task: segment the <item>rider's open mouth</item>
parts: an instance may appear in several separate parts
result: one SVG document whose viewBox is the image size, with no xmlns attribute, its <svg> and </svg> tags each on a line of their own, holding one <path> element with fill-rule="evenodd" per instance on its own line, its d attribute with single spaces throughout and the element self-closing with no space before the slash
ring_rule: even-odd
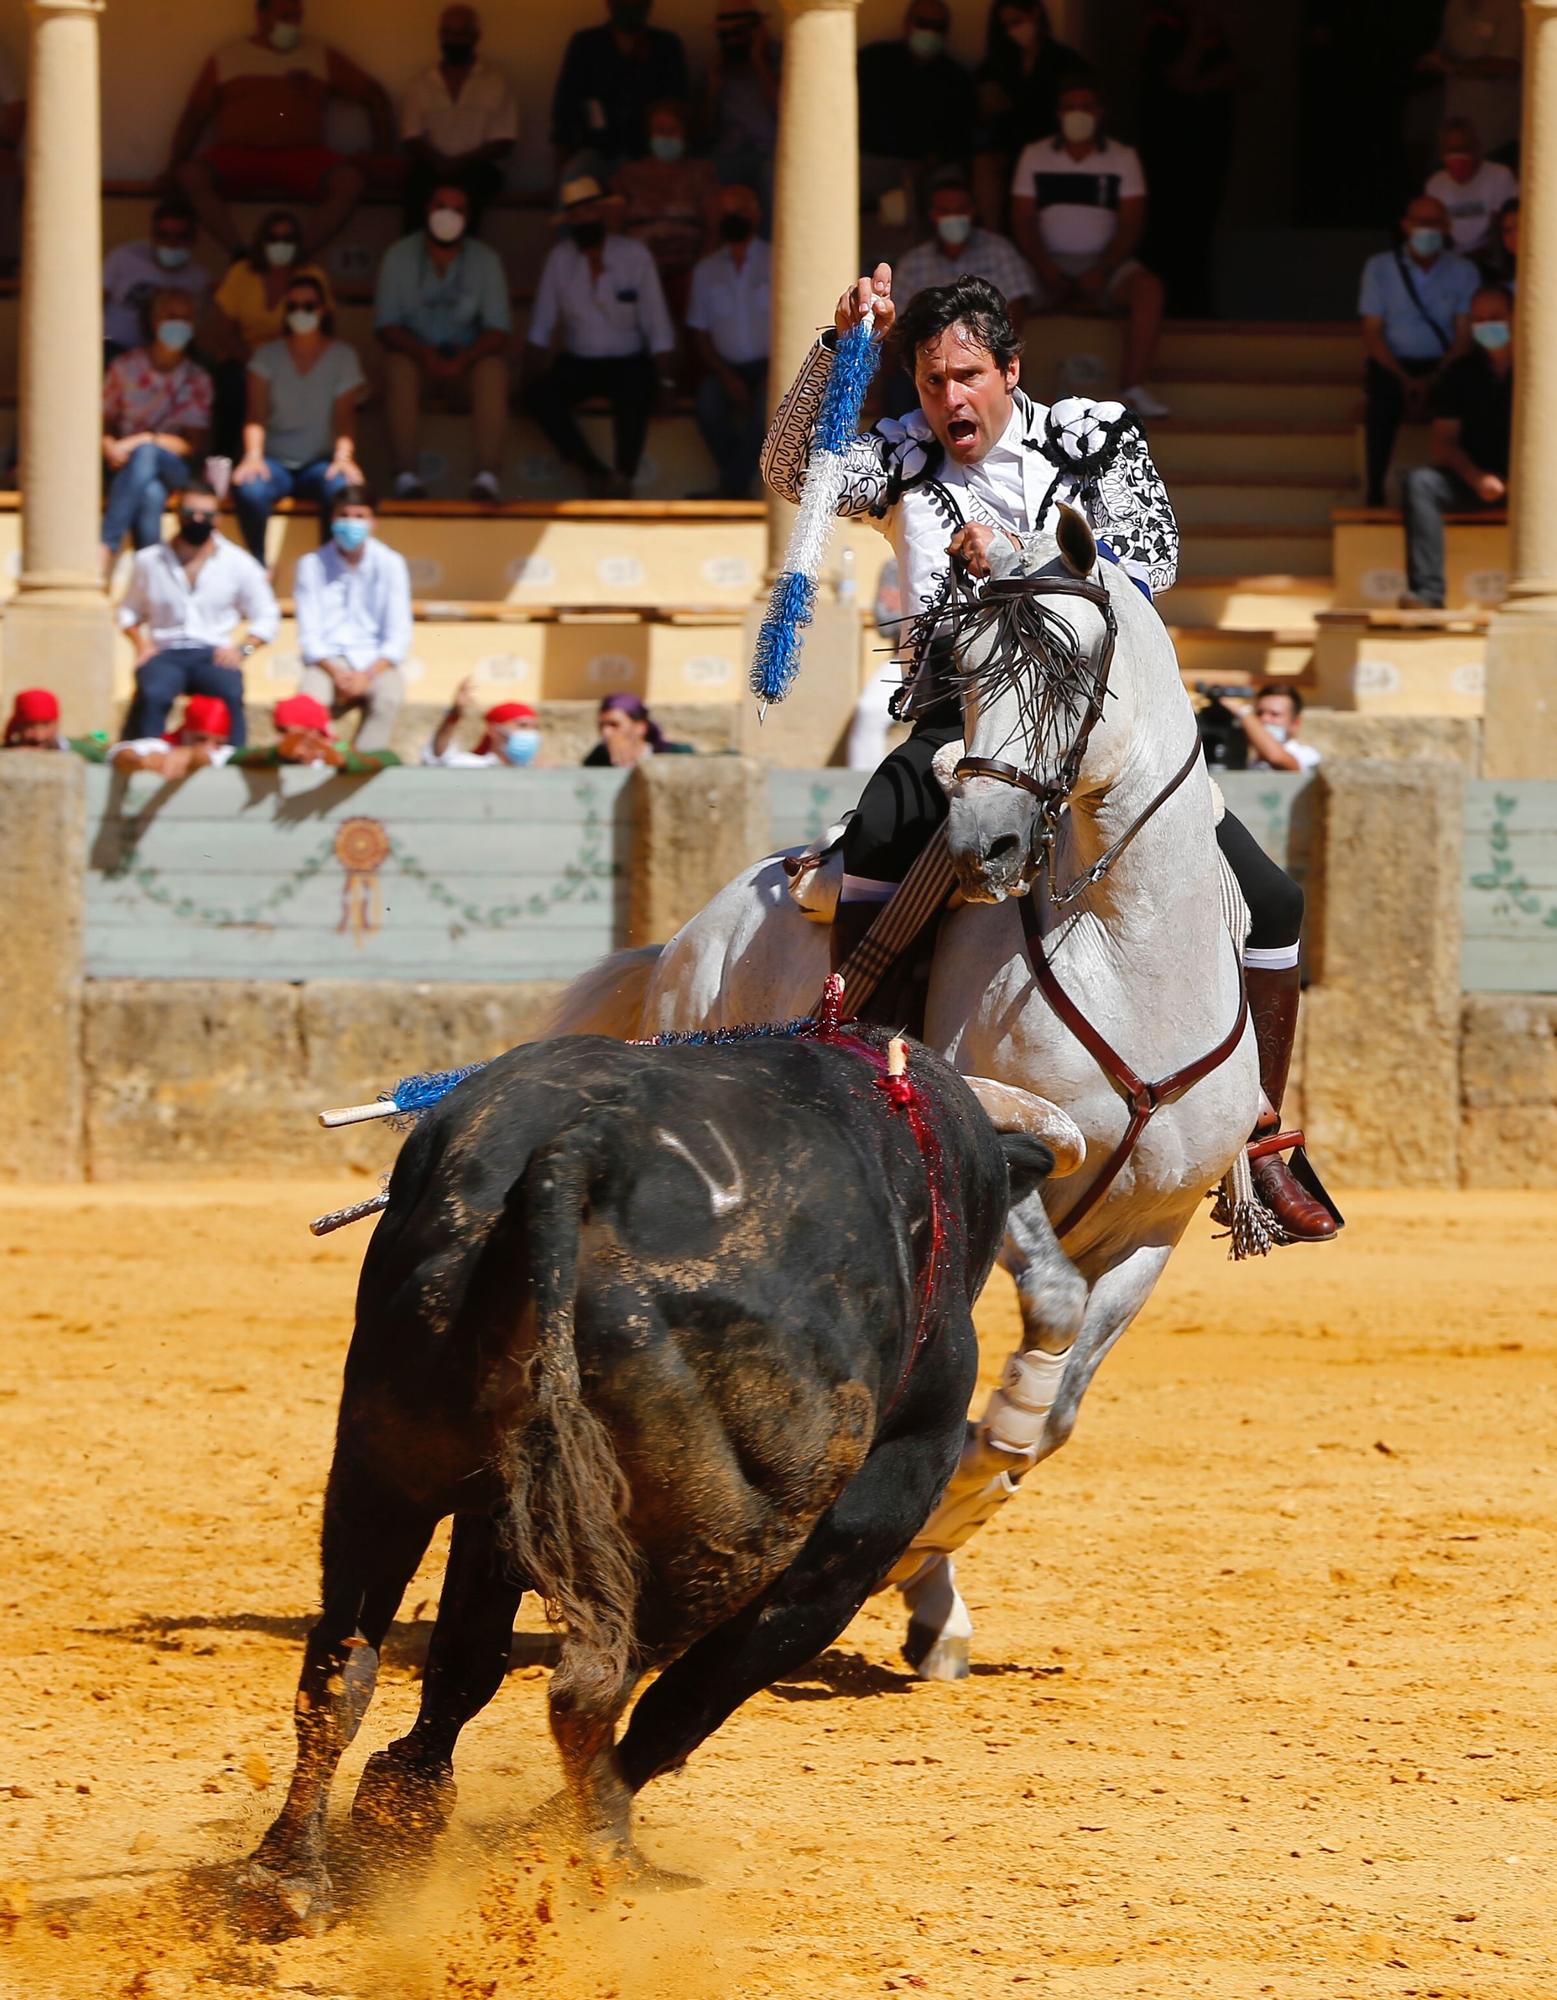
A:
<svg viewBox="0 0 1557 2000">
<path fill-rule="evenodd" d="M 950 419 L 947 432 L 949 441 L 954 445 L 971 441 L 977 436 L 977 425 L 973 420 L 965 418 Z"/>
</svg>

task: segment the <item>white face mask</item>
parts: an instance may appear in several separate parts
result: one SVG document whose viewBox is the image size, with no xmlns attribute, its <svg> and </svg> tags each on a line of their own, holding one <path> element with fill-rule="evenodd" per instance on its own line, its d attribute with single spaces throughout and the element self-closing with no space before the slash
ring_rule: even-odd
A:
<svg viewBox="0 0 1557 2000">
<path fill-rule="evenodd" d="M 297 22 L 279 21 L 273 24 L 270 36 L 271 45 L 277 52 L 288 53 L 296 49 L 302 39 L 302 28 Z"/>
<path fill-rule="evenodd" d="M 317 310 L 307 309 L 300 309 L 289 312 L 286 317 L 286 322 L 289 332 L 298 335 L 309 335 L 318 331 L 322 316 Z"/>
<path fill-rule="evenodd" d="M 951 214 L 937 219 L 935 226 L 940 239 L 950 248 L 959 248 L 968 241 L 972 227 L 972 218 L 964 214 Z"/>
<path fill-rule="evenodd" d="M 427 225 L 429 233 L 437 242 L 447 244 L 457 241 L 466 229 L 466 217 L 459 211 L 445 206 L 433 209 L 428 216 Z"/>
<path fill-rule="evenodd" d="M 293 240 L 269 240 L 264 246 L 264 254 L 267 262 L 273 267 L 288 267 L 294 262 L 297 252 L 297 243 Z"/>
<path fill-rule="evenodd" d="M 1285 744 L 1289 740 L 1290 732 L 1288 726 L 1282 723 L 1257 717 L 1268 732 L 1278 743 Z"/>
<path fill-rule="evenodd" d="M 1082 144 L 1093 139 L 1097 129 L 1097 119 L 1095 113 L 1079 109 L 1073 109 L 1063 114 L 1060 121 L 1061 131 L 1066 141 L 1073 144 Z"/>
</svg>

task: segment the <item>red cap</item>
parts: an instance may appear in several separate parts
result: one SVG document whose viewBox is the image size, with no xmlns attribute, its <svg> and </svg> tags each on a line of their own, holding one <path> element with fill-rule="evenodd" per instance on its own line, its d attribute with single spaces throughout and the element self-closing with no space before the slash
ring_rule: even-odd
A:
<svg viewBox="0 0 1557 2000">
<path fill-rule="evenodd" d="M 48 689 L 37 688 L 18 691 L 14 699 L 12 722 L 27 724 L 46 722 L 57 722 L 60 718 L 60 707 L 57 697 Z"/>
<path fill-rule="evenodd" d="M 488 726 L 520 722 L 534 723 L 537 719 L 537 711 L 529 705 L 521 702 L 507 702 L 497 704 L 486 712 L 484 719 Z"/>
<path fill-rule="evenodd" d="M 230 734 L 231 720 L 227 704 L 221 698 L 191 694 L 186 700 L 180 726 L 167 739 L 178 744 L 185 741 L 187 732 L 193 731 L 227 740 Z"/>
<path fill-rule="evenodd" d="M 273 711 L 274 726 L 283 733 L 300 730 L 314 730 L 328 735 L 333 733 L 331 715 L 322 703 L 309 696 L 298 694 L 278 702 Z"/>
</svg>

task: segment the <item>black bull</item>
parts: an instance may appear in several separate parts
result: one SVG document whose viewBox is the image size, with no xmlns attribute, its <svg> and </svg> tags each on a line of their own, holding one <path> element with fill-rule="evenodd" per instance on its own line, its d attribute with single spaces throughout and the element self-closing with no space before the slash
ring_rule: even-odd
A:
<svg viewBox="0 0 1557 2000">
<path fill-rule="evenodd" d="M 629 1856 L 631 1797 L 654 1775 L 679 1764 L 747 1698 L 831 1644 L 920 1528 L 957 1463 L 977 1360 L 971 1306 L 993 1264 L 1009 1209 L 1050 1169 L 1051 1154 L 1031 1137 L 999 1137 L 962 1079 L 912 1044 L 913 1111 L 883 1084 L 885 1037 L 865 1028 L 839 1041 L 774 1036 L 717 1047 L 634 1047 L 587 1037 L 517 1048 L 450 1093 L 404 1145 L 361 1275 L 322 1530 L 323 1614 L 310 1634 L 296 1702 L 298 1763 L 285 1804 L 244 1874 L 248 1889 L 311 1929 L 331 1904 L 323 1835 L 329 1781 L 370 1700 L 382 1638 L 441 1518 L 455 1515 L 448 1566 L 414 1728 L 368 1763 L 356 1807 L 367 1823 L 436 1831 L 451 1808 L 456 1737 L 501 1684 L 522 1592 L 535 1590 L 564 1628 L 549 1710 L 582 1840 Z M 635 1684 L 659 1668 L 618 1744 L 615 1730 Z"/>
</svg>

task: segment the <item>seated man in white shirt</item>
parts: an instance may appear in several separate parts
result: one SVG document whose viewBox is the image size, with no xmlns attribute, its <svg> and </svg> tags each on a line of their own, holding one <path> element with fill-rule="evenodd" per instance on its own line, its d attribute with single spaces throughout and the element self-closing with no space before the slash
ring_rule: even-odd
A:
<svg viewBox="0 0 1557 2000">
<path fill-rule="evenodd" d="M 1009 321 L 1019 333 L 1037 289 L 1036 273 L 1009 238 L 979 226 L 973 195 L 958 173 L 948 171 L 933 180 L 928 204 L 932 236 L 908 250 L 895 269 L 895 290 L 905 301 L 926 287 L 949 285 L 965 274 L 985 279 L 1006 299 Z"/>
<path fill-rule="evenodd" d="M 771 249 L 756 233 L 761 205 L 753 189 L 732 183 L 721 190 L 717 209 L 721 248 L 701 259 L 693 268 L 686 324 L 694 353 L 702 369 L 695 396 L 698 427 L 718 470 L 718 499 L 749 499 L 767 422 L 766 397 L 770 326 Z"/>
<path fill-rule="evenodd" d="M 336 496 L 331 509 L 331 542 L 299 559 L 294 584 L 297 637 L 304 668 L 298 691 L 325 707 L 333 720 L 360 709 L 362 713 L 353 748 L 360 753 L 387 749 L 404 697 L 403 667 L 411 645 L 412 619 L 409 571 L 404 558 L 375 538 L 375 499 L 366 485 L 353 484 Z"/>
<path fill-rule="evenodd" d="M 676 388 L 673 370 L 675 337 L 652 255 L 645 245 L 618 233 L 623 198 L 607 193 L 591 175 L 564 181 L 555 220 L 567 233 L 550 252 L 543 267 L 527 334 L 524 406 L 565 462 L 582 472 L 592 497 L 623 498 L 630 494 L 657 396 L 666 401 Z M 611 405 L 614 466 L 605 466 L 583 436 L 573 412 L 578 402 L 601 396 Z M 547 355 L 555 336 L 560 348 L 547 367 Z"/>
<path fill-rule="evenodd" d="M 1165 298 L 1161 281 L 1136 256 L 1146 222 L 1146 183 L 1137 152 L 1104 134 L 1102 97 L 1092 82 L 1077 79 L 1059 97 L 1060 132 L 1029 144 L 1019 156 L 1012 181 L 1012 225 L 1016 239 L 1037 272 L 1038 290 L 1032 304 L 1039 311 L 1122 312 L 1129 317 L 1120 399 L 1142 416 L 1166 416 L 1169 410 L 1145 388 L 1162 321 Z"/>
<path fill-rule="evenodd" d="M 412 81 L 402 108 L 401 135 L 411 161 L 406 190 L 405 230 L 418 230 L 430 195 L 439 184 L 460 186 L 468 196 L 470 231 L 478 232 L 486 205 L 503 186 L 504 164 L 520 133 L 518 111 L 507 77 L 477 57 L 482 25 L 475 7 L 457 4 L 445 7 L 438 21 L 439 61 Z"/>
<path fill-rule="evenodd" d="M 257 649 L 274 641 L 280 626 L 280 611 L 264 569 L 253 557 L 217 532 L 218 501 L 211 487 L 203 479 L 191 479 L 179 497 L 179 526 L 170 540 L 140 550 L 135 556 L 129 585 L 117 621 L 136 643 L 135 692 L 124 726 L 127 741 L 160 737 L 173 702 L 181 696 L 214 696 L 229 712 L 233 746 L 245 744 L 243 666 Z M 237 640 L 239 621 L 247 626 L 244 638 Z"/>
<path fill-rule="evenodd" d="M 1304 699 L 1296 687 L 1283 683 L 1269 683 L 1257 689 L 1252 705 L 1246 701 L 1224 698 L 1224 704 L 1239 718 L 1248 746 L 1247 769 L 1310 772 L 1322 762 L 1319 750 L 1298 740 Z"/>
<path fill-rule="evenodd" d="M 1439 142 L 1440 168 L 1426 180 L 1423 192 L 1442 203 L 1449 217 L 1452 249 L 1459 254 L 1479 260 L 1494 248 L 1494 223 L 1505 203 L 1519 194 L 1518 178 L 1506 164 L 1484 158 L 1482 137 L 1469 118 L 1453 118 L 1442 125 Z"/>
</svg>

